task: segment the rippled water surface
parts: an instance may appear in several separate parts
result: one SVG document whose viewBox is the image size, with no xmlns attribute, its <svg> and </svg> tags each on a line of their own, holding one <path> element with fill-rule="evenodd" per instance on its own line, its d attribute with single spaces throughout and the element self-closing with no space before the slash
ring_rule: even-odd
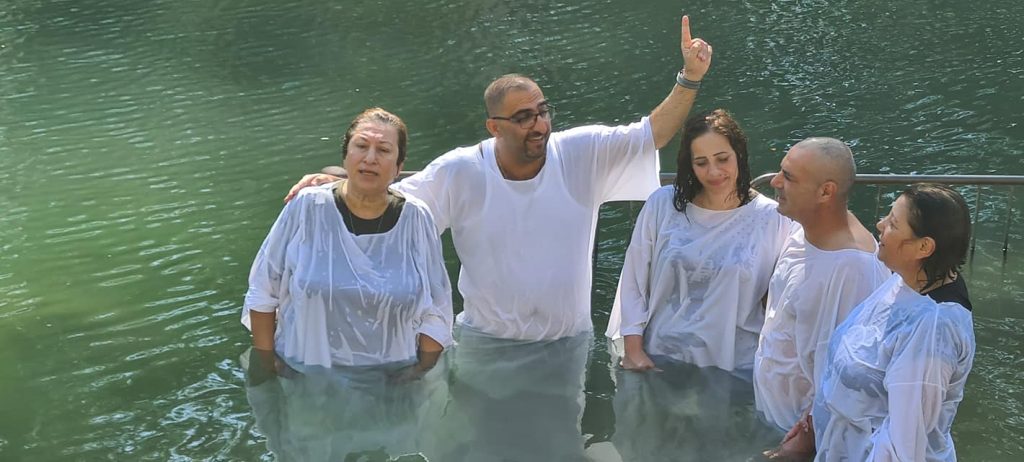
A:
<svg viewBox="0 0 1024 462">
<path fill-rule="evenodd" d="M 0 460 L 252 460 L 272 458 L 249 403 L 240 358 L 250 339 L 238 320 L 249 264 L 281 205 L 281 197 L 297 176 L 339 161 L 339 138 L 351 117 L 367 106 L 382 105 L 405 118 L 411 130 L 409 168 L 417 169 L 445 150 L 484 138 L 481 91 L 493 77 L 512 70 L 534 75 L 560 110 L 555 128 L 595 122 L 624 123 L 646 114 L 667 92 L 679 67 L 678 2 L 660 1 L 243 1 L 7 0 L 0 2 L 0 357 L 8 369 L 0 377 Z M 811 134 L 839 136 L 853 143 L 860 172 L 1024 174 L 1024 45 L 1020 35 L 1024 6 L 1015 1 L 751 1 L 688 2 L 696 33 L 714 44 L 714 63 L 698 98 L 699 108 L 728 107 L 740 118 L 751 140 L 755 171 L 771 171 L 789 144 Z M 966 272 L 975 302 L 978 356 L 953 432 L 962 460 L 1018 460 L 1024 456 L 1024 230 L 1020 217 L 1024 193 L 986 187 L 980 201 L 977 250 Z M 609 371 L 603 342 L 595 339 L 578 409 L 569 409 L 581 443 L 596 452 L 610 445 L 680 440 L 669 425 L 662 434 L 626 437 L 642 425 L 616 428 L 616 415 L 635 418 L 614 399 L 615 384 L 637 388 L 642 396 L 685 402 L 670 374 L 658 383 L 628 383 Z M 615 205 L 603 212 L 593 303 L 596 328 L 603 333 L 634 207 Z M 854 206 L 864 221 L 876 219 L 875 190 L 863 188 Z M 1009 204 L 1013 206 L 1007 257 L 1001 251 Z M 674 170 L 674 146 L 663 151 L 663 169 Z M 664 421 L 675 422 L 680 408 L 669 407 Z M 528 444 L 509 431 L 509 444 Z M 973 205 L 976 192 L 963 190 Z"/>
</svg>

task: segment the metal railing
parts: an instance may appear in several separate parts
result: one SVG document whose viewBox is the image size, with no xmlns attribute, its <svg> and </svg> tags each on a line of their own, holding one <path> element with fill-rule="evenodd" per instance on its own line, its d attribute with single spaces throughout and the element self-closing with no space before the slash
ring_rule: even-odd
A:
<svg viewBox="0 0 1024 462">
<path fill-rule="evenodd" d="M 1006 217 L 1002 250 L 1005 255 L 1008 250 L 1009 230 L 1013 220 L 1014 210 L 1013 205 L 1014 187 L 1024 185 L 1024 175 L 926 175 L 904 174 L 856 174 L 856 183 L 876 186 L 875 209 L 874 217 L 879 215 L 884 185 L 907 185 L 915 183 L 934 183 L 948 185 L 975 186 L 974 209 L 972 219 L 972 228 L 976 229 L 981 208 L 982 186 L 1005 186 L 1009 188 L 1006 197 Z M 751 184 L 755 189 L 765 187 L 775 175 L 775 173 L 766 173 L 758 176 L 752 180 Z M 664 172 L 660 174 L 661 185 L 666 185 L 675 181 L 676 173 Z M 634 226 L 635 210 L 631 202 L 630 208 L 630 226 Z M 337 174 L 337 167 L 324 167 L 323 173 Z M 415 171 L 401 171 L 399 179 L 418 173 Z M 975 250 L 977 232 L 972 233 L 971 252 Z M 595 235 L 595 258 L 597 249 L 597 240 Z"/>
<path fill-rule="evenodd" d="M 876 185 L 875 210 L 874 216 L 879 216 L 884 185 L 907 185 L 915 183 L 934 183 L 948 185 L 975 186 L 974 210 L 972 220 L 972 229 L 977 225 L 981 208 L 982 186 L 1005 186 L 1009 188 L 1006 197 L 1006 217 L 1002 250 L 1004 254 L 1008 251 L 1009 230 L 1013 219 L 1014 211 L 1013 207 L 1014 187 L 1024 185 L 1024 176 L 1018 175 L 917 175 L 895 174 L 857 174 L 856 179 L 857 184 Z M 767 186 L 776 173 L 765 173 L 752 180 L 751 184 L 755 189 Z M 663 185 L 673 183 L 676 173 L 662 173 L 660 178 Z M 971 251 L 975 249 L 977 232 L 972 234 Z"/>
</svg>

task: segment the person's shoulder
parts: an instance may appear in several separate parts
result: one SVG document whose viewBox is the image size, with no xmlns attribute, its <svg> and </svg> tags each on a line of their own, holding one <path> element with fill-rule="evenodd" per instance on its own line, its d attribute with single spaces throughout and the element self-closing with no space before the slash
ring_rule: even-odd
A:
<svg viewBox="0 0 1024 462">
<path fill-rule="evenodd" d="M 671 184 L 660 187 L 651 193 L 646 202 L 651 202 L 660 204 L 662 202 L 673 202 L 675 197 L 675 186 Z"/>
<path fill-rule="evenodd" d="M 424 214 L 429 215 L 430 211 L 429 206 L 423 201 L 412 195 L 397 193 L 404 199 L 403 212 L 410 211 L 410 213 L 419 214 Z"/>
<path fill-rule="evenodd" d="M 869 252 L 858 249 L 846 249 L 836 252 L 830 252 L 822 257 L 833 259 L 833 264 L 837 267 L 837 271 L 852 275 L 853 274 L 859 274 L 888 277 L 891 273 L 877 257 L 876 253 Z"/>
<path fill-rule="evenodd" d="M 791 220 L 778 213 L 778 203 L 774 200 L 760 193 L 756 193 L 745 206 L 748 207 L 751 212 L 764 219 L 774 222 L 786 222 L 788 225 Z M 788 226 L 785 231 L 792 232 L 792 227 Z"/>
<path fill-rule="evenodd" d="M 457 169 L 467 167 L 474 167 L 479 165 L 482 158 L 482 153 L 480 144 L 475 144 L 470 146 L 463 146 L 455 148 L 439 156 L 430 162 L 430 166 L 435 168 L 452 169 Z"/>
<path fill-rule="evenodd" d="M 752 197 L 750 203 L 753 207 L 759 210 L 769 210 L 777 214 L 778 202 L 762 193 L 758 192 L 752 193 Z"/>
<path fill-rule="evenodd" d="M 337 182 L 332 182 L 321 185 L 306 187 L 300 190 L 290 202 L 294 202 L 297 204 L 305 205 L 322 203 L 326 199 L 333 199 L 334 192 L 334 188 Z"/>
<path fill-rule="evenodd" d="M 570 128 L 562 131 L 552 132 L 551 137 L 551 141 L 561 141 L 584 136 L 596 136 L 609 135 L 617 133 L 625 133 L 634 130 L 640 130 L 649 127 L 648 117 L 644 116 L 638 120 L 625 124 L 611 125 L 595 123 L 582 125 Z"/>
<path fill-rule="evenodd" d="M 425 182 L 430 183 L 436 181 L 446 182 L 454 178 L 474 177 L 483 168 L 481 151 L 478 145 L 472 145 L 455 148 L 437 157 L 420 171 L 401 181 L 399 189 L 408 192 L 408 188 L 413 185 L 419 185 Z"/>
<path fill-rule="evenodd" d="M 959 303 L 951 301 L 935 302 L 934 316 L 937 325 L 952 328 L 960 328 L 973 325 L 973 317 L 971 312 Z"/>
<path fill-rule="evenodd" d="M 902 306 L 905 328 L 915 333 L 911 335 L 933 338 L 940 343 L 936 345 L 961 342 L 970 343 L 974 342 L 972 314 L 965 308 L 956 302 L 937 302 L 923 295 L 914 303 L 909 306 Z"/>
<path fill-rule="evenodd" d="M 420 222 L 428 225 L 432 231 L 436 226 L 435 217 L 434 219 L 433 213 L 427 203 L 413 195 L 405 194 L 401 197 L 405 199 L 401 214 L 409 214 L 413 216 L 415 221 Z"/>
</svg>

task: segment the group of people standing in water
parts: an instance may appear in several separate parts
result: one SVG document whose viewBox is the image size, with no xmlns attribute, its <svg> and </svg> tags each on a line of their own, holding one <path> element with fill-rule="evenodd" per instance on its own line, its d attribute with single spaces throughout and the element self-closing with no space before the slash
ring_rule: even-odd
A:
<svg viewBox="0 0 1024 462">
<path fill-rule="evenodd" d="M 670 93 L 647 117 L 624 127 L 587 126 L 552 132 L 553 106 L 533 79 L 515 74 L 499 77 L 485 90 L 487 140 L 443 154 L 418 173 L 395 183 L 407 154 L 407 128 L 397 116 L 376 107 L 356 116 L 345 134 L 342 155 L 347 178 L 308 174 L 293 190 L 253 263 L 241 319 L 252 330 L 254 350 L 279 375 L 305 365 L 325 368 L 391 365 L 403 381 L 425 376 L 455 343 L 455 367 L 499 363 L 500 355 L 479 346 L 484 338 L 532 345 L 552 343 L 568 351 L 591 333 L 591 258 L 599 206 L 608 201 L 645 200 L 628 247 L 607 332 L 611 353 L 622 369 L 642 373 L 680 362 L 752 379 L 756 410 L 785 437 L 767 457 L 825 460 L 956 460 L 950 430 L 975 351 L 970 302 L 960 268 L 965 259 L 970 231 L 969 211 L 962 197 L 947 186 L 917 184 L 905 189 L 877 225 L 878 240 L 847 210 L 856 170 L 851 150 L 838 139 L 819 137 L 802 140 L 789 150 L 772 182 L 778 201 L 752 190 L 747 139 L 734 117 L 722 108 L 687 118 L 713 54 L 711 44 L 691 37 L 688 17 L 682 17 L 683 66 Z M 449 228 L 461 266 L 458 286 L 465 308 L 455 320 L 439 235 Z M 658 188 L 658 150 L 682 130 L 676 182 Z M 503 367 L 532 367 L 528 362 Z"/>
</svg>

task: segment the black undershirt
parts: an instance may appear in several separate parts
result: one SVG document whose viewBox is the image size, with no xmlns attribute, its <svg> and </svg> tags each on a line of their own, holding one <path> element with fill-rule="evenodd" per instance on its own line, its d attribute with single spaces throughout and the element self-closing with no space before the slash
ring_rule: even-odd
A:
<svg viewBox="0 0 1024 462">
<path fill-rule="evenodd" d="M 380 218 L 364 219 L 352 214 L 341 196 L 339 189 L 343 182 L 338 182 L 333 188 L 335 202 L 344 223 L 349 232 L 355 235 L 378 234 L 387 232 L 394 228 L 398 221 L 406 199 L 399 193 L 394 191 L 389 188 L 387 192 L 387 206 Z"/>
<path fill-rule="evenodd" d="M 958 274 L 955 280 L 937 288 L 924 294 L 937 302 L 954 302 L 959 304 L 969 311 L 973 309 L 968 294 L 968 290 L 962 274 Z"/>
</svg>

